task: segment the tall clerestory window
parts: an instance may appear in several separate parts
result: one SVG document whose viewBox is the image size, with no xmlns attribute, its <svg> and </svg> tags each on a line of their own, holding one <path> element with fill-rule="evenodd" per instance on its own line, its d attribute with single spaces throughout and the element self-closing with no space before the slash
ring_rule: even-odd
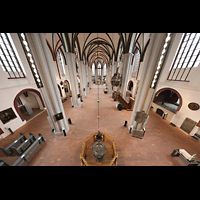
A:
<svg viewBox="0 0 200 200">
<path fill-rule="evenodd" d="M 25 72 L 23 68 L 22 64 L 16 49 L 11 37 L 9 33 L 0 33 L 0 64 L 2 68 L 8 76 L 8 79 L 14 79 L 25 78 Z"/>
<path fill-rule="evenodd" d="M 103 76 L 106 76 L 106 64 L 104 64 L 103 67 Z"/>
<path fill-rule="evenodd" d="M 93 62 L 92 67 L 92 76 L 95 76 L 95 64 Z"/>
<path fill-rule="evenodd" d="M 171 67 L 170 70 L 167 80 L 172 81 L 178 81 L 189 82 L 188 77 L 192 69 L 199 66 L 200 60 L 200 55 L 199 57 L 200 51 L 200 33 L 185 33 L 183 36 Z"/>
<path fill-rule="evenodd" d="M 101 64 L 99 62 L 97 66 L 98 70 L 98 76 L 101 76 Z"/>
</svg>

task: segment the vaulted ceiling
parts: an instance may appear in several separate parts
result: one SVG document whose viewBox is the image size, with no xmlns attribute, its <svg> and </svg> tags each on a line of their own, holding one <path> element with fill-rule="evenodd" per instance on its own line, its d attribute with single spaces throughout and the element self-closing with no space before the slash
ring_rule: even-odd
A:
<svg viewBox="0 0 200 200">
<path fill-rule="evenodd" d="M 88 64 L 91 68 L 92 63 L 100 61 L 102 63 L 106 63 L 109 65 L 115 61 L 119 61 L 120 57 L 120 54 L 129 53 L 133 53 L 137 48 L 141 54 L 145 47 L 144 45 L 149 38 L 149 34 L 139 33 L 47 33 L 46 36 L 47 43 L 52 55 L 53 59 L 56 60 L 56 53 L 59 48 L 63 52 L 61 53 L 67 52 L 76 53 L 79 60 L 87 61 Z M 141 40 L 141 42 L 138 41 Z"/>
</svg>

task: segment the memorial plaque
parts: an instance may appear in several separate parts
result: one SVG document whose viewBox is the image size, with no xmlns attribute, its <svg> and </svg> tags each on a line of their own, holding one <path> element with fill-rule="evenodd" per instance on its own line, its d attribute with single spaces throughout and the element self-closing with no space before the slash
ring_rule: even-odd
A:
<svg viewBox="0 0 200 200">
<path fill-rule="evenodd" d="M 186 118 L 180 128 L 189 134 L 194 127 L 194 126 L 198 123 L 189 118 Z"/>
<path fill-rule="evenodd" d="M 132 136 L 132 137 L 136 137 L 142 139 L 143 135 L 144 135 L 144 131 L 134 130 L 133 129 Z"/>
<path fill-rule="evenodd" d="M 62 119 L 63 119 L 63 114 L 61 113 L 63 112 L 59 113 L 55 115 L 54 116 L 56 121 L 58 121 Z"/>
<path fill-rule="evenodd" d="M 192 102 L 188 104 L 188 108 L 195 111 L 196 109 L 197 111 L 200 107 L 197 103 Z"/>
<path fill-rule="evenodd" d="M 138 112 L 136 114 L 135 121 L 139 123 L 144 123 L 146 120 L 148 116 L 148 114 L 143 111 Z"/>
</svg>

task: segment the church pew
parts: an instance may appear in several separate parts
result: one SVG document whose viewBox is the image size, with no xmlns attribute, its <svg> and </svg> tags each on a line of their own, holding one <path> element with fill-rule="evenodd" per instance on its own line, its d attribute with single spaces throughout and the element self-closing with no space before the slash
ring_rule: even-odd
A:
<svg viewBox="0 0 200 200">
<path fill-rule="evenodd" d="M 9 156 L 13 153 L 11 149 L 12 147 L 16 147 L 19 143 L 23 143 L 26 139 L 25 135 L 22 133 L 19 134 L 22 135 L 13 142 L 5 148 L 4 147 L 0 147 L 1 151 L 7 156 Z"/>
<path fill-rule="evenodd" d="M 45 141 L 42 135 L 43 134 L 38 133 L 39 136 L 31 145 L 12 165 L 13 166 L 22 166 L 26 164 L 28 162 L 35 152 Z"/>
<path fill-rule="evenodd" d="M 31 133 L 29 133 L 30 135 L 30 137 L 28 138 L 21 144 L 17 147 L 11 147 L 11 152 L 12 150 L 14 154 L 20 156 L 26 149 L 26 148 L 36 140 L 35 136 Z"/>
</svg>

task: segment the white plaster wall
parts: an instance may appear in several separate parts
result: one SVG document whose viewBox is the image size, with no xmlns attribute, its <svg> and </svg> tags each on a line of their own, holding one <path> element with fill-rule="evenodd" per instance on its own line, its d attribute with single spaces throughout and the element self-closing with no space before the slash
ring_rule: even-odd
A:
<svg viewBox="0 0 200 200">
<path fill-rule="evenodd" d="M 16 111 L 14 107 L 14 99 L 17 94 L 22 90 L 25 89 L 30 88 L 38 90 L 27 60 L 22 47 L 19 39 L 17 33 L 12 33 L 10 34 L 14 44 L 17 51 L 22 64 L 25 71 L 26 78 L 20 79 L 8 79 L 6 72 L 5 73 L 0 65 L 0 111 L 7 109 L 11 107 L 17 116 L 18 117 L 5 124 L 3 124 L 0 119 L 0 127 L 4 132 L 4 133 L 0 135 L 0 139 L 4 138 L 11 133 L 5 128 L 10 128 L 14 131 L 26 123 L 26 121 L 22 121 Z M 28 99 L 22 97 L 22 100 L 28 101 L 32 108 L 36 107 L 40 107 L 40 109 L 44 109 L 41 102 L 39 98 L 33 93 L 29 92 L 28 91 L 29 95 Z M 68 68 L 67 64 L 65 67 L 66 75 L 60 79 L 58 73 L 56 64 L 55 60 L 54 62 L 51 55 L 51 57 L 57 82 L 59 85 L 61 80 L 64 82 L 64 80 L 68 80 L 70 84 L 70 82 Z M 51 46 L 52 46 L 51 41 L 51 34 L 46 34 L 46 35 Z M 63 89 L 61 89 L 63 96 L 64 97 L 65 97 L 65 93 Z M 55 41 L 57 42 L 59 38 L 55 37 Z"/>
<path fill-rule="evenodd" d="M 185 119 L 187 117 L 197 122 L 200 120 L 200 109 L 196 111 L 193 111 L 188 108 L 188 104 L 192 102 L 198 103 L 200 106 L 200 78 L 199 80 L 200 74 L 200 64 L 197 68 L 193 68 L 188 77 L 189 82 L 171 81 L 167 80 L 168 75 L 169 73 L 170 67 L 172 63 L 178 47 L 182 37 L 182 33 L 176 33 L 174 39 L 171 43 L 168 53 L 166 57 L 165 63 L 161 74 L 159 80 L 156 90 L 157 91 L 162 88 L 168 87 L 174 89 L 178 91 L 182 97 L 183 103 L 181 108 L 174 116 L 171 121 L 173 123 L 178 127 L 180 127 Z M 191 132 L 190 134 L 192 135 L 196 132 L 198 128 L 196 126 Z"/>
<path fill-rule="evenodd" d="M 25 69 L 26 78 L 18 79 L 8 79 L 6 72 L 5 73 L 0 65 L 0 111 L 2 111 L 9 108 L 12 108 L 17 117 L 17 118 L 14 119 L 5 124 L 3 124 L 0 119 L 0 127 L 4 132 L 4 133 L 0 135 L 0 139 L 4 138 L 10 134 L 10 132 L 6 128 L 10 128 L 14 131 L 26 123 L 26 121 L 22 121 L 16 111 L 14 107 L 14 99 L 17 94 L 22 90 L 28 88 L 38 89 L 35 83 L 35 82 L 30 69 L 25 55 L 18 37 L 16 33 L 11 33 L 11 37 L 18 53 L 22 64 L 24 69 Z"/>
</svg>

